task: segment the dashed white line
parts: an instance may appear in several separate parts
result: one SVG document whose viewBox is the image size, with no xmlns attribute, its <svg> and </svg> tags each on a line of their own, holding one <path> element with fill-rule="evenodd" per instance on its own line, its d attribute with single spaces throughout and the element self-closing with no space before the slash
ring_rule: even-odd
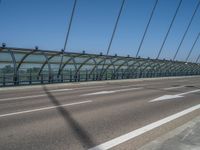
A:
<svg viewBox="0 0 200 150">
<path fill-rule="evenodd" d="M 35 98 L 47 96 L 47 94 L 42 94 L 40 95 L 34 95 L 28 96 L 18 97 L 6 98 L 0 99 L 0 101 L 6 101 L 17 100 L 22 99 Z"/>
<path fill-rule="evenodd" d="M 138 129 L 128 133 L 120 136 L 109 141 L 101 144 L 92 148 L 88 149 L 91 150 L 106 150 L 123 143 L 136 137 L 141 135 L 158 127 L 174 120 L 192 112 L 196 110 L 200 109 L 200 104 L 199 104 L 195 106 L 194 106 L 180 112 L 173 115 L 169 116 L 165 118 L 150 124 Z"/>
<path fill-rule="evenodd" d="M 23 111 L 11 113 L 4 114 L 0 115 L 0 118 L 3 117 L 11 116 L 16 115 L 28 113 L 42 111 L 56 108 L 61 107 L 63 107 L 75 105 L 87 103 L 91 103 L 93 101 L 89 100 L 87 101 L 83 101 L 72 103 L 65 104 L 54 106 L 46 107 L 35 109 Z"/>
<path fill-rule="evenodd" d="M 80 96 L 87 96 L 96 95 L 109 94 L 118 92 L 129 91 L 134 90 L 143 89 L 143 87 L 137 87 L 139 88 L 135 88 L 123 89 L 118 90 L 104 91 L 95 92 L 93 93 L 83 94 Z"/>
<path fill-rule="evenodd" d="M 15 100 L 24 99 L 35 98 L 47 96 L 47 94 L 41 94 L 37 95 L 31 95 L 27 96 L 17 97 L 6 98 L 0 99 L 0 103 L 2 101 L 8 101 Z M 55 89 L 57 90 L 52 90 L 48 91 L 48 93 L 53 92 L 59 92 L 70 91 L 74 89 Z"/>
<path fill-rule="evenodd" d="M 186 86 L 178 86 L 174 87 L 164 88 L 164 90 L 168 90 L 175 89 L 184 88 Z"/>
<path fill-rule="evenodd" d="M 48 92 L 57 92 L 70 91 L 74 89 L 57 89 L 55 90 L 51 90 Z"/>
</svg>

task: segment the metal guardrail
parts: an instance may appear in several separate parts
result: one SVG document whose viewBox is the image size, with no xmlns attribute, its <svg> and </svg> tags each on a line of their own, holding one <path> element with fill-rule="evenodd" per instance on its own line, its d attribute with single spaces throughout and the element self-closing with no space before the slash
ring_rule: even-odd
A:
<svg viewBox="0 0 200 150">
<path fill-rule="evenodd" d="M 200 64 L 187 62 L 176 61 L 145 58 L 136 58 L 128 56 L 127 57 L 117 56 L 112 56 L 92 54 L 80 53 L 74 53 L 58 51 L 52 51 L 33 49 L 11 48 L 4 47 L 0 47 L 0 86 L 6 86 L 23 85 L 55 83 L 68 82 L 94 81 L 101 80 L 108 80 L 112 79 L 115 80 L 120 79 L 143 78 L 160 77 L 175 76 L 200 75 Z"/>
</svg>

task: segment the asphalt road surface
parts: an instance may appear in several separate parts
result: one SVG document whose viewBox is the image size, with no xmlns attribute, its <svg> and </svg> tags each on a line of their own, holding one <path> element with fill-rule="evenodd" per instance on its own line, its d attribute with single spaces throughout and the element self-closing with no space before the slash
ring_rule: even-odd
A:
<svg viewBox="0 0 200 150">
<path fill-rule="evenodd" d="M 98 83 L 89 85 L 76 85 L 49 86 L 45 85 L 35 88 L 17 88 L 5 90 L 0 90 L 0 150 L 80 150 L 84 149 L 97 150 L 111 149 L 122 150 L 132 150 L 137 149 L 160 136 L 180 126 L 189 121 L 193 118 L 200 115 L 200 77 L 195 77 L 191 78 L 184 78 L 141 81 L 133 81 L 135 80 L 108 83 L 102 84 Z"/>
</svg>

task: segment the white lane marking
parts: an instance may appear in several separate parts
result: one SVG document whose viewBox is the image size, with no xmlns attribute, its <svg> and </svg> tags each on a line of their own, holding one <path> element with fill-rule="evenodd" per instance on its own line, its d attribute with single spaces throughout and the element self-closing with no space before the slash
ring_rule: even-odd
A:
<svg viewBox="0 0 200 150">
<path fill-rule="evenodd" d="M 44 97 L 48 95 L 46 94 L 41 94 L 37 95 L 32 95 L 26 96 L 18 97 L 4 98 L 0 99 L 0 102 L 6 101 L 17 100 L 28 99 L 33 98 Z M 78 89 L 84 89 L 82 86 L 81 88 L 67 89 L 60 89 L 52 90 L 48 91 L 48 93 L 53 92 L 51 93 L 55 92 L 59 92 L 70 91 Z M 95 88 L 93 87 L 86 87 L 86 89 Z M 105 87 L 103 86 L 94 86 L 97 87 Z"/>
<path fill-rule="evenodd" d="M 177 94 L 180 96 L 181 96 L 192 93 L 200 92 L 200 89 L 196 89 L 198 90 L 189 91 L 184 93 Z"/>
<path fill-rule="evenodd" d="M 101 92 L 90 93 L 81 95 L 81 96 L 85 96 L 96 95 L 106 94 L 115 93 L 115 91 L 99 91 Z"/>
<path fill-rule="evenodd" d="M 174 87 L 164 88 L 164 90 L 168 90 L 175 89 L 184 88 L 186 86 L 176 86 L 178 87 Z"/>
<path fill-rule="evenodd" d="M 132 139 L 145 133 L 163 125 L 172 121 L 183 116 L 192 112 L 196 110 L 200 109 L 200 104 L 194 106 L 177 113 L 160 120 L 159 120 L 155 122 L 138 129 L 135 130 L 126 134 L 122 135 L 107 142 L 103 143 L 99 145 L 89 149 L 90 150 L 106 150 L 118 145 Z"/>
<path fill-rule="evenodd" d="M 24 99 L 35 98 L 47 96 L 47 94 L 41 94 L 37 95 L 33 95 L 27 96 L 18 97 L 6 98 L 0 99 L 0 103 L 2 101 L 8 101 L 15 100 Z M 52 90 L 48 91 L 48 93 L 53 92 L 51 93 L 55 92 L 59 92 L 70 91 L 74 89 L 55 89 L 57 90 Z"/>
<path fill-rule="evenodd" d="M 137 88 L 122 89 L 118 90 L 107 91 L 103 91 L 91 93 L 79 95 L 82 96 L 87 96 L 96 95 L 107 94 L 119 92 L 128 91 L 132 90 L 143 89 L 143 87 L 139 87 Z"/>
<path fill-rule="evenodd" d="M 191 91 L 178 94 L 174 95 L 165 95 L 157 98 L 149 101 L 150 102 L 160 101 L 173 99 L 178 98 L 185 97 L 183 96 L 191 93 L 193 93 L 200 92 L 200 89 L 196 90 Z"/>
<path fill-rule="evenodd" d="M 0 99 L 0 103 L 2 101 L 7 101 L 16 100 L 23 99 L 34 98 L 47 96 L 47 94 L 43 94 L 39 95 L 34 95 L 28 96 L 18 97 L 6 98 Z"/>
<path fill-rule="evenodd" d="M 54 89 L 56 90 L 51 90 L 48 92 L 57 92 L 70 91 L 74 89 Z"/>
<path fill-rule="evenodd" d="M 148 84 L 135 84 L 133 85 L 122 85 L 119 87 L 131 87 L 142 86 L 146 86 Z"/>
<path fill-rule="evenodd" d="M 162 101 L 171 99 L 180 98 L 184 96 L 174 95 L 165 95 L 160 97 L 159 97 L 155 99 L 149 101 L 149 102 Z"/>
<path fill-rule="evenodd" d="M 0 115 L 0 118 L 3 117 L 16 115 L 28 113 L 34 112 L 47 110 L 56 108 L 60 107 L 64 107 L 69 106 L 81 104 L 93 102 L 90 100 L 87 101 L 83 101 L 72 103 L 65 104 L 54 106 L 46 107 L 35 109 L 23 111 L 11 113 L 4 114 Z"/>
</svg>

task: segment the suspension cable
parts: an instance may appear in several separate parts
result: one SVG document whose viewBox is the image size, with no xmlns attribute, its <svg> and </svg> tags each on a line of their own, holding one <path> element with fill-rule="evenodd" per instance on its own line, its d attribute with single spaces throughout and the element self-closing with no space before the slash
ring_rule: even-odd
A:
<svg viewBox="0 0 200 150">
<path fill-rule="evenodd" d="M 199 63 L 198 62 L 200 58 L 200 53 L 199 56 L 197 58 L 195 63 Z"/>
<path fill-rule="evenodd" d="M 120 17 L 124 6 L 124 4 L 126 0 L 122 0 L 122 2 L 119 13 L 118 14 L 117 18 L 113 31 L 110 41 L 108 46 L 106 55 L 108 55 L 113 41 L 116 31 Z"/>
<path fill-rule="evenodd" d="M 65 41 L 64 45 L 64 49 L 63 50 L 65 51 L 67 44 L 70 32 L 72 24 L 75 11 L 77 2 L 77 0 L 74 0 L 73 8 L 71 14 L 70 20 L 67 32 Z"/>
<path fill-rule="evenodd" d="M 77 0 L 74 0 L 73 8 L 71 14 L 70 20 L 67 32 L 66 36 L 63 50 L 61 52 L 61 59 L 59 67 L 59 70 L 57 76 L 59 77 L 63 61 L 64 53 L 65 52 L 68 41 L 71 28 L 72 24 L 75 11 L 77 2 Z"/>
<path fill-rule="evenodd" d="M 199 38 L 200 34 L 199 32 L 198 34 L 192 46 L 192 47 L 189 52 L 187 56 L 185 61 L 187 62 L 196 44 Z"/>
<path fill-rule="evenodd" d="M 153 8 L 149 19 L 147 24 L 143 35 L 140 43 L 136 54 L 136 59 L 138 56 L 140 51 L 144 40 L 149 27 L 151 21 L 156 8 L 158 1 L 159 0 L 155 0 L 155 3 Z"/>
<path fill-rule="evenodd" d="M 186 29 L 186 31 L 185 31 L 180 43 L 173 58 L 173 61 L 176 59 L 177 55 L 180 50 L 180 48 L 182 44 L 189 29 L 193 21 L 195 15 L 200 5 L 200 0 L 199 1 L 195 9 L 195 11 L 194 11 L 189 23 Z"/>
<path fill-rule="evenodd" d="M 116 20 L 112 34 L 109 44 L 107 49 L 106 56 L 104 60 L 104 62 L 101 70 L 101 74 L 99 75 L 101 75 L 104 69 L 105 64 L 106 60 L 106 58 L 108 55 L 110 51 L 111 46 L 115 35 L 118 24 L 121 16 L 122 10 L 123 10 L 124 4 L 126 0 L 122 0 L 121 6 Z"/>
<path fill-rule="evenodd" d="M 174 15 L 168 30 L 166 34 L 162 44 L 160 48 L 159 52 L 156 59 L 158 59 L 159 58 L 164 46 L 170 32 L 173 24 L 178 12 L 182 2 L 182 0 L 180 0 L 177 8 Z"/>
</svg>

